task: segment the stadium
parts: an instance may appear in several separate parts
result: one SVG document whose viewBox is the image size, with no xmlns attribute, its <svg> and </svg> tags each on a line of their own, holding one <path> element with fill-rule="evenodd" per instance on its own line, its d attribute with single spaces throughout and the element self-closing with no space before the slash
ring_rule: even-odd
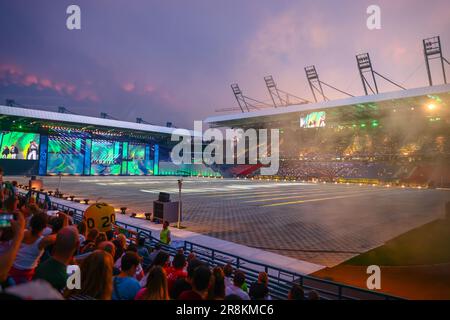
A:
<svg viewBox="0 0 450 320">
<path fill-rule="evenodd" d="M 219 141 L 224 146 L 244 141 L 246 163 L 238 163 L 236 154 L 233 164 L 197 162 L 195 152 L 189 155 L 190 163 L 176 164 L 170 155 L 178 140 L 172 138 L 181 131 L 170 124 L 159 126 L 138 118 L 133 122 L 117 119 L 102 111 L 99 117 L 84 115 L 68 107 L 47 105 L 43 108 L 22 102 L 13 96 L 0 106 L 0 183 L 1 187 L 0 240 L 0 299 L 105 300 L 359 300 L 450 299 L 450 252 L 448 247 L 450 224 L 450 89 L 445 72 L 448 61 L 443 55 L 440 37 L 431 37 L 422 41 L 429 86 L 407 89 L 373 69 L 369 53 L 356 55 L 358 72 L 365 95 L 355 96 L 321 80 L 314 65 L 304 69 L 312 100 L 281 91 L 271 75 L 264 78 L 270 100 L 266 102 L 246 96 L 236 83 L 230 85 L 238 107 L 222 109 L 204 119 L 203 125 L 218 130 L 279 130 L 279 150 L 268 150 L 279 157 L 279 168 L 276 175 L 263 175 L 260 170 L 266 166 L 263 162 L 251 163 L 252 146 L 246 143 L 245 133 L 232 141 Z M 429 63 L 437 57 L 442 64 L 443 84 L 436 84 Z M 69 288 L 69 282 L 76 273 L 65 272 L 74 266 L 81 271 L 80 287 Z M 382 286 L 369 284 L 373 265 L 382 273 Z M 187 129 L 182 132 L 190 142 L 202 136 L 202 132 Z M 381 80 L 396 87 L 395 91 L 383 92 L 379 89 Z M 328 89 L 338 93 L 345 98 L 329 99 Z M 203 152 L 213 139 L 201 139 Z"/>
</svg>

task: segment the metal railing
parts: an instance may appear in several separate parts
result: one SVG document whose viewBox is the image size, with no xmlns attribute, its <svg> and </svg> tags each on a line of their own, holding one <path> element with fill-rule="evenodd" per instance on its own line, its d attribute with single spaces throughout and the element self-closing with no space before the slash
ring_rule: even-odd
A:
<svg viewBox="0 0 450 320">
<path fill-rule="evenodd" d="M 193 253 L 201 260 L 207 263 L 211 266 L 222 266 L 226 264 L 231 264 L 235 269 L 239 269 L 245 272 L 246 276 L 246 281 L 249 285 L 258 279 L 258 274 L 263 271 L 268 273 L 270 294 L 274 299 L 286 299 L 289 291 L 293 284 L 298 284 L 302 286 L 305 292 L 316 291 L 322 299 L 333 300 L 402 300 L 402 298 L 365 289 L 294 272 L 255 261 L 250 260 L 239 256 L 184 240 L 182 241 L 182 246 L 172 246 L 162 243 L 156 238 L 152 236 L 151 231 L 129 224 L 122 222 L 116 221 L 115 224 L 124 229 L 136 232 L 139 237 L 145 237 L 147 241 L 146 244 L 153 248 L 158 245 L 171 256 L 174 256 L 181 247 L 186 254 Z M 74 222 L 80 222 L 83 218 L 84 211 L 64 204 L 53 201 L 51 208 L 62 211 L 71 212 Z M 41 191 L 32 191 L 39 194 Z M 27 191 L 20 193 L 27 193 Z"/>
</svg>

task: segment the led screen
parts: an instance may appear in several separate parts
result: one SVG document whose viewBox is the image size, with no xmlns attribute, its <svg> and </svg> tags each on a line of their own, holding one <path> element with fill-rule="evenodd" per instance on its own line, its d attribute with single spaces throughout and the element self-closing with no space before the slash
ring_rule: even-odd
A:
<svg viewBox="0 0 450 320">
<path fill-rule="evenodd" d="M 109 141 L 105 140 L 93 140 L 91 150 L 91 175 L 117 175 L 121 174 L 120 142 Z"/>
<path fill-rule="evenodd" d="M 145 160 L 145 145 L 133 144 L 128 145 L 128 159 L 127 170 L 129 175 L 145 175 L 153 173 L 153 161 L 149 160 Z"/>
<path fill-rule="evenodd" d="M 79 138 L 57 137 L 50 137 L 48 147 L 47 170 L 47 174 L 73 174 L 77 175 L 83 173 L 84 152 L 83 149 L 83 140 Z"/>
<path fill-rule="evenodd" d="M 325 121 L 326 119 L 326 114 L 323 110 L 322 112 L 313 112 L 305 116 L 300 118 L 300 127 L 305 128 L 314 128 L 325 127 L 326 123 Z"/>
<path fill-rule="evenodd" d="M 22 160 L 38 160 L 39 156 L 39 141 L 40 137 L 39 134 L 34 133 L 14 132 L 8 132 L 6 131 L 1 133 L 1 147 L 0 147 L 2 159 L 9 159 L 13 160 L 17 159 Z"/>
</svg>

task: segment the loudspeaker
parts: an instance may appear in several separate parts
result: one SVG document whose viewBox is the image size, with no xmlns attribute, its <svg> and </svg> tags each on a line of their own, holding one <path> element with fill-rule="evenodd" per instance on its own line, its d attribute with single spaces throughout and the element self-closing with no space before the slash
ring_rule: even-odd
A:
<svg viewBox="0 0 450 320">
<path fill-rule="evenodd" d="M 169 193 L 161 192 L 159 194 L 158 201 L 163 202 L 170 202 L 170 195 Z"/>
</svg>

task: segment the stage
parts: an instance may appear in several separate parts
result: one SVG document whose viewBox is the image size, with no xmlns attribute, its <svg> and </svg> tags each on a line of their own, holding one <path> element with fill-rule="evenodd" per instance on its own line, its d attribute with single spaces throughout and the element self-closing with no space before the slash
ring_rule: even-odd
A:
<svg viewBox="0 0 450 320">
<path fill-rule="evenodd" d="M 398 235 L 444 215 L 444 203 L 450 199 L 450 190 L 436 190 L 338 184 L 318 184 L 295 182 L 200 178 L 183 178 L 183 225 L 187 231 L 201 234 L 324 266 L 334 266 L 354 256 L 378 246 Z M 63 176 L 59 190 L 67 195 L 75 195 L 79 198 L 100 199 L 118 208 L 124 206 L 129 208 L 127 212 L 143 213 L 152 211 L 152 202 L 157 198 L 160 191 L 169 192 L 173 201 L 178 201 L 177 177 L 145 176 L 107 176 L 103 177 Z M 55 190 L 59 182 L 59 177 L 43 177 L 45 189 Z M 23 177 L 13 177 L 21 183 L 28 181 Z M 149 222 L 139 220 L 139 224 Z"/>
</svg>

